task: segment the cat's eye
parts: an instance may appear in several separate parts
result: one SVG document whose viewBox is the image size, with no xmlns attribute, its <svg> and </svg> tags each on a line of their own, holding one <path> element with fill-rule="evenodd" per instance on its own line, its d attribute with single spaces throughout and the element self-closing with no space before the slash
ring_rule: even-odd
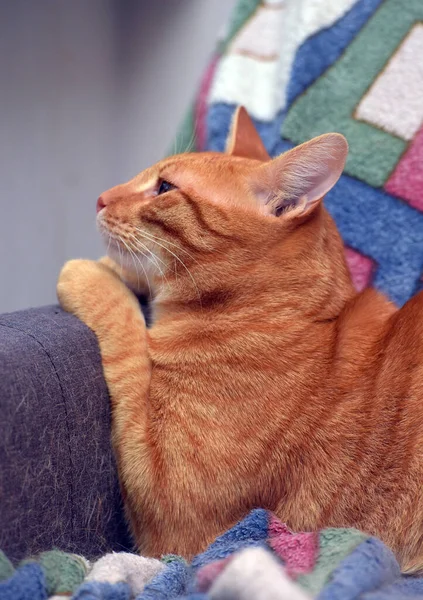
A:
<svg viewBox="0 0 423 600">
<path fill-rule="evenodd" d="M 172 190 L 176 188 L 177 187 L 167 181 L 162 179 L 161 181 L 160 179 L 159 185 L 157 189 L 157 195 L 160 195 Z"/>
</svg>

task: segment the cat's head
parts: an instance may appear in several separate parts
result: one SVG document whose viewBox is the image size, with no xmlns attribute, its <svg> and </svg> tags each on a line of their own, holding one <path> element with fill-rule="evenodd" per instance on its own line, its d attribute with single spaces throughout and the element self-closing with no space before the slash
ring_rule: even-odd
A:
<svg viewBox="0 0 423 600">
<path fill-rule="evenodd" d="M 322 135 L 271 160 L 246 110 L 240 107 L 235 113 L 225 152 L 186 153 L 169 157 L 140 173 L 134 178 L 103 193 L 97 203 L 98 225 L 106 240 L 110 255 L 128 269 L 145 271 L 156 288 L 168 280 L 186 276 L 189 287 L 189 274 L 200 264 L 202 272 L 197 274 L 205 286 L 215 278 L 229 277 L 234 271 L 249 268 L 258 261 L 275 260 L 278 252 L 280 261 L 289 261 L 289 252 L 302 253 L 301 245 L 310 241 L 310 227 L 302 237 L 294 234 L 321 215 L 321 200 L 341 176 L 349 148 L 344 136 L 334 133 Z"/>
</svg>

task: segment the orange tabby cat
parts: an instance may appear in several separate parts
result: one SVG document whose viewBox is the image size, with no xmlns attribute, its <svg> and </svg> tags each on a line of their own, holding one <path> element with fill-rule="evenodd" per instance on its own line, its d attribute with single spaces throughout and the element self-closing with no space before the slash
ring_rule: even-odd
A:
<svg viewBox="0 0 423 600">
<path fill-rule="evenodd" d="M 57 293 L 64 309 L 79 316 L 97 335 L 112 403 L 114 441 L 127 512 L 140 551 L 151 556 L 170 552 L 191 557 L 255 506 L 269 508 L 296 530 L 311 530 L 325 526 L 353 526 L 379 536 L 398 553 L 403 568 L 414 571 L 423 561 L 423 340 L 422 295 L 418 295 L 399 311 L 375 290 L 355 294 L 344 259 L 343 246 L 334 223 L 322 205 L 322 199 L 342 173 L 347 154 L 346 140 L 338 134 L 326 134 L 270 160 L 245 110 L 237 110 L 226 153 L 185 154 L 168 158 L 125 183 L 105 192 L 98 201 L 98 223 L 113 256 L 120 263 L 134 287 L 150 286 L 154 325 L 147 331 L 136 298 L 120 279 L 117 265 L 81 260 L 68 262 L 60 276 Z"/>
</svg>

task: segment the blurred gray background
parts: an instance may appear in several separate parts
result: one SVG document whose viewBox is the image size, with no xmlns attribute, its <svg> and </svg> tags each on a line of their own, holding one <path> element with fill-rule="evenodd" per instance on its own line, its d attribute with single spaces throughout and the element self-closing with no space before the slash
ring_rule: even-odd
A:
<svg viewBox="0 0 423 600">
<path fill-rule="evenodd" d="M 55 302 L 55 283 L 62 264 L 71 257 L 99 257 L 102 247 L 95 228 L 95 201 L 102 191 L 131 177 L 166 153 L 197 86 L 220 31 L 235 4 L 232 0 L 0 0 L 0 313 Z"/>
</svg>

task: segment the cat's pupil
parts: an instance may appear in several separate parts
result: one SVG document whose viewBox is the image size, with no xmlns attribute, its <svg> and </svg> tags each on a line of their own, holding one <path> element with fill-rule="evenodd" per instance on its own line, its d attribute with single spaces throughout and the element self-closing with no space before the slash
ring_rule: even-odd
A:
<svg viewBox="0 0 423 600">
<path fill-rule="evenodd" d="M 165 193 L 173 189 L 175 189 L 175 186 L 165 180 L 162 180 L 158 189 L 158 195 Z"/>
</svg>

